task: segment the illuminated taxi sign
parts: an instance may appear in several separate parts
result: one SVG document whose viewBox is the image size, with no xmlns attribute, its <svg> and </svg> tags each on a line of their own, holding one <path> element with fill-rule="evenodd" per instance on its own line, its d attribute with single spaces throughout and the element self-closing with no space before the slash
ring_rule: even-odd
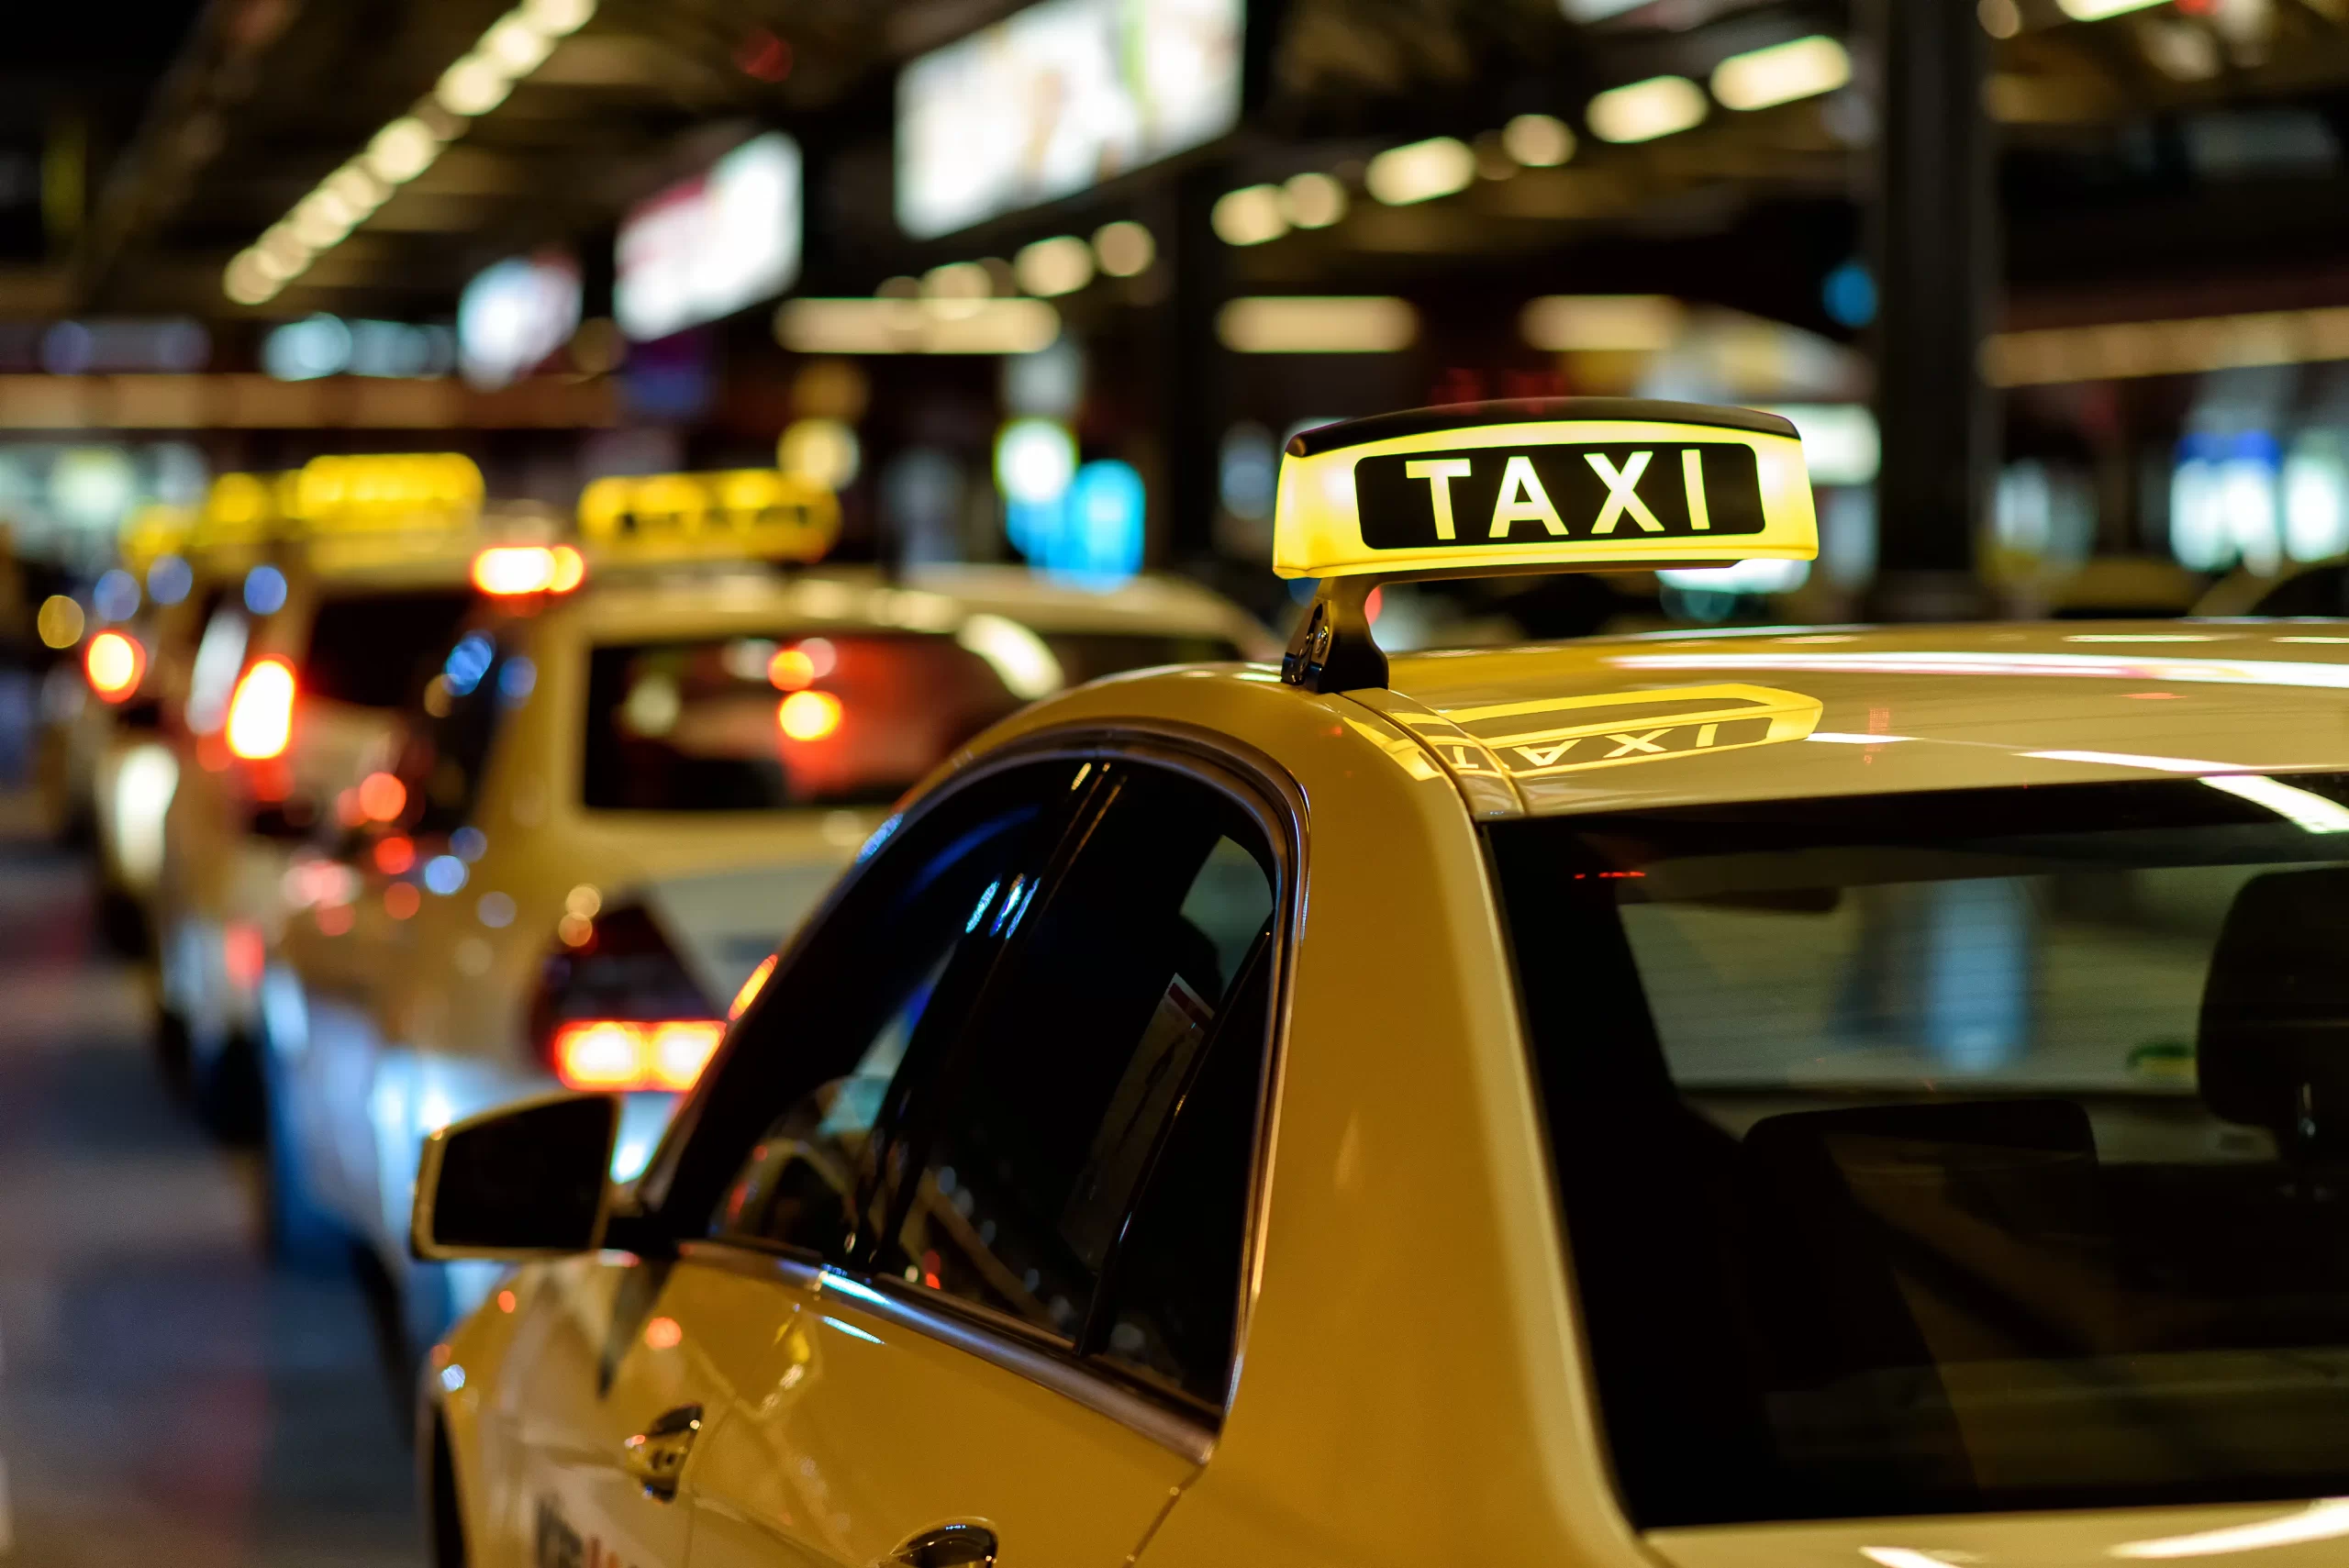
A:
<svg viewBox="0 0 2349 1568">
<path fill-rule="evenodd" d="M 1631 570 L 1765 558 L 1807 560 L 1816 556 L 1816 526 L 1799 437 L 1785 418 L 1751 410 L 1625 399 L 1550 399 L 1456 406 L 1350 421 L 1305 432 L 1290 442 L 1281 470 L 1275 525 L 1275 571 L 1284 576 L 1465 576 L 1506 572 Z"/>
<path fill-rule="evenodd" d="M 604 562 L 653 564 L 732 560 L 815 562 L 829 551 L 840 533 L 838 497 L 829 489 L 777 470 L 754 469 L 709 473 L 607 477 L 592 482 L 582 494 L 578 514 L 580 538 Z"/>
<path fill-rule="evenodd" d="M 478 465 L 462 453 L 325 455 L 309 461 L 293 478 L 285 510 L 292 517 L 317 528 L 411 528 L 434 525 L 455 527 L 469 525 L 482 506 L 485 488 Z"/>
</svg>

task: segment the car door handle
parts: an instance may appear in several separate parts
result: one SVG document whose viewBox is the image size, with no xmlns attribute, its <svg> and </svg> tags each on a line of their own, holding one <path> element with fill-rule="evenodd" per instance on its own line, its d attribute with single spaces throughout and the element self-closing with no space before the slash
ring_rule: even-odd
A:
<svg viewBox="0 0 2349 1568">
<path fill-rule="evenodd" d="M 646 1496 L 663 1503 L 674 1499 L 678 1478 L 702 1425 L 702 1406 L 691 1405 L 673 1408 L 654 1419 L 645 1430 L 623 1441 L 623 1468 L 641 1485 Z"/>
<path fill-rule="evenodd" d="M 994 1532 L 985 1526 L 966 1522 L 947 1524 L 916 1534 L 899 1546 L 881 1568 L 994 1568 L 998 1546 Z"/>
</svg>

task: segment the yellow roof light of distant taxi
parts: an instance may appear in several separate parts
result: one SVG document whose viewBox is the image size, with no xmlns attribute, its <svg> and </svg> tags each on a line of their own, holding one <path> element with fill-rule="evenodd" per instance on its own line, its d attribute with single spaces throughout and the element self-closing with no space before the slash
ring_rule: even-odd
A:
<svg viewBox="0 0 2349 1568">
<path fill-rule="evenodd" d="M 1818 553 L 1813 503 L 1799 436 L 1787 418 L 1749 409 L 1631 399 L 1564 398 L 1494 402 L 1408 411 L 1329 425 L 1301 433 L 1287 446 L 1278 480 L 1273 566 L 1278 575 L 1327 580 L 1285 667 L 1286 679 L 1323 690 L 1384 684 L 1385 672 L 1362 606 L 1379 581 L 1575 571 L 1600 572 L 1726 564 L 1754 559 L 1809 561 Z"/>
<path fill-rule="evenodd" d="M 579 498 L 578 523 L 582 541 L 602 561 L 633 564 L 682 564 L 697 561 L 759 560 L 814 562 L 828 553 L 840 534 L 840 507 L 834 492 L 801 475 L 755 469 L 699 473 L 609 476 L 589 483 Z"/>
</svg>

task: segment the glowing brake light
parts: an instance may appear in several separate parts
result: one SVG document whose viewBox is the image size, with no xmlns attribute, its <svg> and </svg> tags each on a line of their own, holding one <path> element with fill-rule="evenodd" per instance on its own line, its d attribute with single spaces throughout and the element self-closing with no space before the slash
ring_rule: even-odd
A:
<svg viewBox="0 0 2349 1568">
<path fill-rule="evenodd" d="M 579 586 L 586 573 L 584 558 L 575 547 L 564 546 L 500 546 L 484 550 L 474 559 L 471 577 L 475 587 L 484 594 L 495 596 L 515 596 L 543 593 L 564 594 Z"/>
<path fill-rule="evenodd" d="M 556 1027 L 552 1042 L 553 1063 L 559 1080 L 573 1090 L 662 1090 L 683 1092 L 693 1087 L 724 1035 L 725 1023 L 715 1019 L 685 1019 L 649 1022 L 612 1019 L 567 1020 Z"/>
<path fill-rule="evenodd" d="M 236 757 L 250 761 L 273 760 L 285 751 L 290 740 L 296 681 L 291 665 L 282 658 L 265 657 L 254 662 L 239 681 L 231 699 L 225 731 L 228 750 Z"/>
<path fill-rule="evenodd" d="M 136 639 L 118 631 L 103 631 L 91 640 L 84 651 L 85 673 L 95 692 L 104 700 L 112 703 L 124 701 L 135 692 L 146 669 L 145 651 Z"/>
<path fill-rule="evenodd" d="M 778 706 L 777 723 L 784 735 L 794 741 L 809 742 L 824 739 L 839 728 L 844 709 L 841 700 L 830 693 L 814 690 L 799 690 L 785 697 Z"/>
</svg>

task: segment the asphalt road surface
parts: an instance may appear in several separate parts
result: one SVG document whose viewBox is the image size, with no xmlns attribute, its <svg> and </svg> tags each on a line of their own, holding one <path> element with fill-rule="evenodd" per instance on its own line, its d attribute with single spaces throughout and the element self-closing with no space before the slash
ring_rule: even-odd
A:
<svg viewBox="0 0 2349 1568">
<path fill-rule="evenodd" d="M 50 1568 L 363 1568 L 422 1562 L 407 1449 L 362 1292 L 340 1271 L 300 1275 L 269 1268 L 260 1242 L 255 1159 L 212 1145 L 161 1085 L 147 1042 L 147 1005 L 137 973 L 98 943 L 83 863 L 39 840 L 21 797 L 0 796 L 0 1562 Z"/>
</svg>

